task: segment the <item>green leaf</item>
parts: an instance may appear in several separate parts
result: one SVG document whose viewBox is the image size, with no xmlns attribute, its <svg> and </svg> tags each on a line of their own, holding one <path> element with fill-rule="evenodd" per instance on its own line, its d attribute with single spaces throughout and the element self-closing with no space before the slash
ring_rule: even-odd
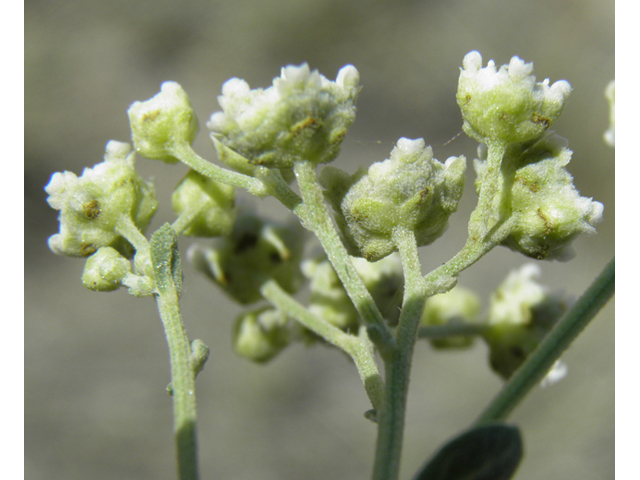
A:
<svg viewBox="0 0 640 480">
<path fill-rule="evenodd" d="M 182 275 L 181 271 L 180 258 L 177 243 L 177 236 L 170 224 L 166 223 L 155 232 L 151 239 L 151 256 L 156 276 L 157 288 L 160 289 L 175 288 L 177 294 L 179 295 L 181 291 Z"/>
<path fill-rule="evenodd" d="M 468 430 L 444 445 L 426 465 L 415 475 L 414 480 L 506 480 L 510 479 L 516 470 L 523 455 L 523 448 L 521 436 L 518 427 L 501 424 L 490 424 Z"/>
</svg>

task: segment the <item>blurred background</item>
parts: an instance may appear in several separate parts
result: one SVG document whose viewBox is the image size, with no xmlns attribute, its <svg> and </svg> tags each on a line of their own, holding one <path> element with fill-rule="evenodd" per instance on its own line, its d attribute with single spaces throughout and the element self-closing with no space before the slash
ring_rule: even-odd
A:
<svg viewBox="0 0 640 480">
<path fill-rule="evenodd" d="M 334 165 L 353 173 L 356 167 L 385 159 L 399 137 L 425 138 L 439 160 L 463 153 L 469 160 L 467 191 L 446 235 L 421 251 L 425 273 L 449 259 L 464 245 L 467 218 L 475 203 L 471 163 L 477 144 L 463 134 L 455 94 L 462 57 L 472 49 L 501 65 L 515 55 L 534 63 L 537 79 L 568 80 L 575 90 L 554 130 L 568 139 L 575 155 L 569 169 L 581 194 L 605 203 L 605 217 L 596 236 L 575 241 L 576 258 L 568 263 L 541 262 L 543 283 L 577 297 L 614 254 L 614 151 L 603 143 L 602 134 L 608 126 L 608 107 L 602 92 L 614 74 L 614 0 L 361 1 L 251 0 L 192 2 L 111 0 L 26 0 L 25 5 L 25 335 L 25 478 L 30 480 L 73 479 L 175 479 L 171 402 L 164 389 L 169 381 L 168 349 L 152 299 L 133 299 L 124 292 L 92 293 L 79 283 L 84 261 L 54 256 L 46 246 L 47 237 L 57 232 L 57 213 L 48 207 L 43 189 L 54 171 L 70 170 L 80 175 L 82 168 L 101 162 L 107 140 L 129 141 L 127 105 L 154 96 L 163 80 L 178 81 L 186 90 L 203 127 L 194 148 L 209 160 L 216 158 L 203 125 L 215 109 L 223 81 L 236 75 L 255 87 L 268 87 L 283 65 L 307 62 L 330 79 L 348 62 L 359 68 L 363 88 L 358 100 L 358 116 Z M 344 357 L 327 348 L 293 345 L 265 367 L 234 356 L 230 343 L 232 321 L 242 311 L 187 264 L 181 307 L 190 338 L 201 338 L 213 352 L 198 380 L 199 435 L 202 479 L 364 479 L 370 476 L 377 429 L 362 416 L 369 406 L 355 369 Z M 611 302 L 563 357 L 570 375 L 549 389 L 537 388 L 509 418 L 523 429 L 526 455 L 516 478 L 523 480 L 550 478 L 606 479 L 614 477 L 614 310 Z M 472 423 L 503 383 L 488 367 L 486 346 L 479 342 L 470 351 L 435 353 L 426 342 L 416 345 L 401 478 L 408 479 L 439 445 Z M 475 289 L 485 299 L 510 270 L 529 260 L 500 247 L 460 277 L 460 284 Z M 139 158 L 137 165 L 142 177 L 154 177 L 161 206 L 150 231 L 172 218 L 170 193 L 187 169 Z M 274 202 L 260 207 L 280 219 L 287 215 Z M 181 240 L 182 252 L 191 241 Z"/>
</svg>

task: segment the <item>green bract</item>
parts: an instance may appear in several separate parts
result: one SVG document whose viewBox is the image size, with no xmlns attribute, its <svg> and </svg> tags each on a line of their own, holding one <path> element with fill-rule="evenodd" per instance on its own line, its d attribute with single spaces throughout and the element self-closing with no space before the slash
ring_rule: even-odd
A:
<svg viewBox="0 0 640 480">
<path fill-rule="evenodd" d="M 188 250 L 188 258 L 195 267 L 209 277 L 233 298 L 241 304 L 249 304 L 259 301 L 262 297 L 259 289 L 265 281 L 272 278 L 287 292 L 294 293 L 301 286 L 303 278 L 300 269 L 300 264 L 304 246 L 305 230 L 297 223 L 282 225 L 268 222 L 251 213 L 244 213 L 237 219 L 233 229 L 229 236 L 214 240 L 214 244 L 210 247 L 195 245 Z"/>
<path fill-rule="evenodd" d="M 573 178 L 564 167 L 569 163 L 572 153 L 566 146 L 566 141 L 560 137 L 549 135 L 531 145 L 515 145 L 507 150 L 503 161 L 504 169 L 513 180 L 510 186 L 510 203 L 505 206 L 511 210 L 502 212 L 505 218 L 510 215 L 513 217 L 513 227 L 510 234 L 503 243 L 511 249 L 537 259 L 550 259 L 564 260 L 572 257 L 571 242 L 580 234 L 596 234 L 595 226 L 602 220 L 603 206 L 600 202 L 594 202 L 591 198 L 581 197 L 573 184 Z M 478 177 L 475 190 L 480 190 L 486 164 L 486 150 L 482 145 L 479 149 L 480 160 L 476 160 L 474 164 Z"/>
<path fill-rule="evenodd" d="M 124 278 L 132 272 L 130 261 L 124 257 L 114 249 L 110 247 L 101 247 L 99 250 L 88 258 L 85 267 L 82 277 L 82 283 L 87 288 L 96 291 L 113 291 L 118 289 L 121 285 Z"/>
<path fill-rule="evenodd" d="M 352 176 L 335 168 L 327 167 L 322 172 L 320 181 L 326 190 L 325 194 L 335 211 L 336 220 L 351 254 L 374 262 L 397 250 L 392 238 L 393 230 L 398 226 L 414 232 L 419 246 L 430 244 L 445 231 L 449 216 L 456 211 L 464 187 L 466 164 L 465 156 L 449 158 L 444 165 L 433 158 L 431 147 L 426 147 L 423 139 L 412 140 L 401 137 L 391 153 L 390 159 L 373 164 L 366 173 L 361 169 Z"/>
<path fill-rule="evenodd" d="M 215 181 L 195 171 L 191 170 L 183 179 L 176 188 L 172 196 L 172 203 L 174 211 L 177 215 L 185 214 L 190 215 L 188 224 L 183 233 L 188 236 L 211 237 L 225 235 L 231 232 L 236 215 L 234 207 L 235 201 L 235 188 Z"/>
<path fill-rule="evenodd" d="M 299 66 L 288 66 L 283 68 L 280 77 L 274 79 L 272 88 L 251 90 L 244 80 L 232 78 L 223 85 L 222 95 L 217 98 L 223 111 L 213 113 L 207 125 L 218 140 L 247 159 L 251 164 L 279 168 L 290 168 L 296 160 L 303 159 L 318 163 L 328 163 L 338 155 L 341 143 L 348 129 L 355 119 L 355 103 L 358 90 L 359 74 L 355 67 L 348 65 L 340 70 L 335 82 L 329 81 L 315 70 L 311 71 L 306 63 Z"/>
<path fill-rule="evenodd" d="M 458 85 L 457 98 L 464 120 L 463 129 L 468 135 L 482 143 L 502 145 L 527 141 L 540 137 L 558 117 L 562 111 L 566 100 L 571 91 L 571 87 L 568 82 L 561 80 L 549 86 L 549 80 L 545 79 L 542 83 L 536 83 L 532 73 L 533 65 L 514 56 L 508 66 L 503 64 L 498 71 L 492 59 L 486 67 L 482 68 L 482 56 L 476 51 L 471 51 L 464 58 Z"/>
<path fill-rule="evenodd" d="M 291 341 L 292 337 L 287 318 L 283 313 L 268 307 L 245 313 L 237 318 L 233 334 L 233 346 L 236 353 L 255 362 L 262 363 L 269 361 L 284 349 Z"/>
<path fill-rule="evenodd" d="M 186 93 L 178 83 L 172 82 L 164 82 L 159 93 L 147 101 L 133 103 L 128 110 L 132 135 L 132 141 L 137 152 L 150 159 L 157 159 L 170 163 L 175 163 L 179 160 L 173 156 L 172 149 L 173 145 L 191 145 L 198 131 L 198 122 Z"/>
<path fill-rule="evenodd" d="M 450 324 L 455 324 L 472 323 L 477 321 L 477 317 L 480 312 L 481 303 L 478 295 L 463 287 L 457 286 L 448 292 L 431 297 L 427 299 L 421 319 L 421 326 L 438 326 Z M 461 348 L 466 347 L 472 344 L 474 339 L 473 336 L 454 336 L 449 338 L 439 339 L 432 339 L 431 344 L 437 348 Z"/>
<path fill-rule="evenodd" d="M 157 207 L 157 202 L 153 185 L 142 180 L 134 170 L 134 155 L 129 144 L 111 141 L 107 145 L 103 163 L 98 164 L 91 169 L 85 168 L 81 177 L 67 171 L 53 174 L 45 190 L 49 195 L 47 201 L 52 208 L 59 210 L 60 233 L 49 237 L 49 246 L 55 253 L 69 256 L 84 257 L 91 255 L 101 247 L 110 246 L 125 256 L 129 256 L 134 252 L 131 246 L 116 230 L 117 223 L 123 218 L 129 218 L 142 232 L 147 227 Z"/>
<path fill-rule="evenodd" d="M 491 296 L 488 318 L 489 327 L 483 336 L 490 349 L 490 363 L 493 370 L 504 378 L 509 378 L 535 348 L 546 334 L 560 318 L 568 307 L 567 302 L 558 295 L 549 294 L 545 288 L 533 280 L 541 274 L 538 265 L 528 264 L 510 274 Z"/>
</svg>

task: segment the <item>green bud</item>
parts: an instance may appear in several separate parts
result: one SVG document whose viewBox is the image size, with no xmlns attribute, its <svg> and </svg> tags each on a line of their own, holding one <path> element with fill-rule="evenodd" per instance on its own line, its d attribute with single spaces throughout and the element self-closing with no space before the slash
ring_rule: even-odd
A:
<svg viewBox="0 0 640 480">
<path fill-rule="evenodd" d="M 174 212 L 179 215 L 191 212 L 198 212 L 190 217 L 190 222 L 183 232 L 186 236 L 212 237 L 226 235 L 231 232 L 236 215 L 234 207 L 235 201 L 235 191 L 234 187 L 217 182 L 195 171 L 191 170 L 183 179 L 176 188 L 172 196 L 172 203 Z"/>
<path fill-rule="evenodd" d="M 217 98 L 223 111 L 214 113 L 207 124 L 213 135 L 225 145 L 247 159 L 251 164 L 274 168 L 290 168 L 296 160 L 303 159 L 318 163 L 328 163 L 336 157 L 348 129 L 355 119 L 355 102 L 359 88 L 359 75 L 355 67 L 348 65 L 340 70 L 335 82 L 330 81 L 316 71 L 310 71 L 307 64 L 282 68 L 281 76 L 273 80 L 273 86 L 264 90 L 260 89 L 252 90 L 244 80 L 232 78 L 223 85 L 222 95 Z"/>
<path fill-rule="evenodd" d="M 305 231 L 298 222 L 284 225 L 268 222 L 251 213 L 245 212 L 239 216 L 230 235 L 216 240 L 210 248 L 197 245 L 192 246 L 188 252 L 189 261 L 199 270 L 210 278 L 240 304 L 249 304 L 259 301 L 262 297 L 259 289 L 266 280 L 273 279 L 285 290 L 290 293 L 296 292 L 302 284 L 303 277 L 300 268 L 300 264 L 304 247 Z"/>
<path fill-rule="evenodd" d="M 269 307 L 265 307 L 260 309 L 246 313 L 237 318 L 233 334 L 233 348 L 237 354 L 258 363 L 264 363 L 272 359 L 291 343 L 291 336 L 287 317 L 280 312 Z"/>
<path fill-rule="evenodd" d="M 505 218 L 509 215 L 513 216 L 514 226 L 503 244 L 511 249 L 537 259 L 566 260 L 572 257 L 571 242 L 580 234 L 596 234 L 595 226 L 602 220 L 603 205 L 589 198 L 581 197 L 573 184 L 573 178 L 564 167 L 569 163 L 572 153 L 566 146 L 566 141 L 560 137 L 548 135 L 534 144 L 515 145 L 507 150 L 503 164 L 510 172 L 509 177 L 513 179 L 510 188 L 510 211 L 502 212 Z M 484 175 L 486 150 L 483 146 L 479 150 L 480 161 L 473 162 L 479 177 L 475 185 L 478 192 Z"/>
<path fill-rule="evenodd" d="M 98 164 L 91 169 L 85 168 L 81 177 L 67 171 L 53 174 L 45 190 L 49 195 L 47 201 L 52 208 L 59 210 L 60 233 L 49 237 L 49 247 L 55 253 L 68 256 L 85 257 L 93 254 L 101 247 L 110 246 L 127 257 L 131 256 L 134 248 L 116 232 L 116 223 L 124 216 L 129 217 L 142 232 L 147 227 L 158 206 L 153 185 L 142 180 L 134 170 L 134 156 L 128 144 L 110 141 L 107 145 L 103 163 Z"/>
<path fill-rule="evenodd" d="M 615 146 L 615 80 L 612 80 L 607 86 L 605 92 L 605 96 L 609 103 L 609 114 L 610 126 L 607 130 L 604 135 L 605 142 L 611 146 Z"/>
<path fill-rule="evenodd" d="M 325 168 L 319 179 L 326 191 L 325 195 L 334 209 L 337 223 L 351 254 L 374 262 L 397 250 L 392 238 L 393 230 L 398 226 L 414 231 L 419 246 L 428 245 L 444 233 L 450 215 L 455 212 L 464 187 L 466 164 L 465 156 L 449 158 L 444 165 L 433 158 L 431 146 L 425 148 L 424 139 L 413 140 L 401 138 L 391 153 L 390 159 L 372 164 L 366 174 L 361 170 L 350 176 L 334 168 Z"/>
<path fill-rule="evenodd" d="M 503 64 L 498 71 L 492 59 L 486 67 L 482 68 L 482 56 L 476 51 L 472 51 L 464 57 L 457 93 L 457 102 L 461 109 L 464 121 L 463 128 L 468 135 L 482 143 L 502 145 L 529 141 L 541 137 L 561 113 L 566 100 L 571 91 L 571 87 L 568 82 L 561 80 L 549 86 L 549 80 L 545 79 L 542 83 L 536 83 L 532 63 L 526 63 L 514 55 L 508 66 Z"/>
<path fill-rule="evenodd" d="M 110 247 L 102 247 L 87 259 L 82 277 L 82 282 L 85 287 L 91 290 L 98 291 L 113 291 L 118 289 L 121 285 L 124 278 L 133 271 L 129 260 L 124 257 L 114 249 Z"/>
<path fill-rule="evenodd" d="M 178 83 L 172 82 L 164 82 L 159 93 L 147 101 L 133 103 L 128 110 L 133 141 L 136 151 L 150 159 L 156 159 L 175 164 L 178 160 L 173 156 L 172 147 L 176 145 L 191 145 L 198 131 L 198 122 L 186 93 Z"/>
<path fill-rule="evenodd" d="M 456 324 L 473 323 L 477 322 L 477 317 L 480 312 L 481 303 L 478 295 L 463 287 L 457 286 L 448 292 L 431 297 L 427 299 L 421 319 L 421 326 L 438 326 L 450 324 Z M 431 344 L 436 348 L 463 348 L 472 345 L 474 340 L 474 336 L 464 336 L 462 335 L 439 339 L 432 339 Z"/>
<path fill-rule="evenodd" d="M 490 327 L 483 336 L 490 349 L 490 363 L 493 370 L 505 379 L 509 378 L 526 359 L 560 318 L 568 308 L 567 301 L 557 295 L 548 294 L 547 289 L 533 280 L 541 273 L 537 265 L 529 264 L 516 271 L 512 272 L 491 296 L 488 322 Z"/>
</svg>

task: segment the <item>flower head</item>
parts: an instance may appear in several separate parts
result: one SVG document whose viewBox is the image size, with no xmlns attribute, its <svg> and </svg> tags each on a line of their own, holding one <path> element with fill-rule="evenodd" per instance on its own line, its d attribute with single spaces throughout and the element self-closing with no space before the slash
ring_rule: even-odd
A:
<svg viewBox="0 0 640 480">
<path fill-rule="evenodd" d="M 336 221 L 341 230 L 352 255 L 363 257 L 370 261 L 376 261 L 397 250 L 392 238 L 393 229 L 400 226 L 414 231 L 419 246 L 430 244 L 442 234 L 446 228 L 449 216 L 456 211 L 464 187 L 466 164 L 464 156 L 450 158 L 443 164 L 434 159 L 431 147 L 426 147 L 423 139 L 412 140 L 402 137 L 390 154 L 390 159 L 375 163 L 365 172 L 361 169 L 351 177 L 337 169 L 328 167 L 323 170 L 320 180 L 326 190 L 326 195 L 336 212 Z"/>
<path fill-rule="evenodd" d="M 311 71 L 306 63 L 299 66 L 288 66 L 283 68 L 280 77 L 274 79 L 272 86 L 264 90 L 260 89 L 251 90 L 246 81 L 236 78 L 229 79 L 223 86 L 222 95 L 217 98 L 223 110 L 212 115 L 207 126 L 222 143 L 247 159 L 251 164 L 279 168 L 291 167 L 296 160 L 304 159 L 319 163 L 331 162 L 338 154 L 342 140 L 355 118 L 355 103 L 358 90 L 359 73 L 354 67 L 349 64 L 340 70 L 335 82 L 328 80 L 316 70 Z"/>
<path fill-rule="evenodd" d="M 49 195 L 47 201 L 52 208 L 59 210 L 60 232 L 49 238 L 49 246 L 54 253 L 71 256 L 84 257 L 91 255 L 101 247 L 110 246 L 128 257 L 132 252 L 132 247 L 116 230 L 116 224 L 123 217 L 128 217 L 141 231 L 147 227 L 157 207 L 157 202 L 153 185 L 142 180 L 134 169 L 134 155 L 129 144 L 112 141 L 107 144 L 104 161 L 90 169 L 86 167 L 80 177 L 68 171 L 53 174 L 45 190 Z"/>
<path fill-rule="evenodd" d="M 489 61 L 487 66 L 482 69 L 482 57 L 476 50 L 465 55 L 460 75 L 457 98 L 464 120 L 463 129 L 471 137 L 483 143 L 509 144 L 528 141 L 540 137 L 558 117 L 562 111 L 566 100 L 571 91 L 571 86 L 564 80 L 558 81 L 550 86 L 548 79 L 537 83 L 533 72 L 533 64 L 525 62 L 516 56 L 512 57 L 509 65 L 503 65 L 497 70 L 493 60 Z"/>
<path fill-rule="evenodd" d="M 150 159 L 158 159 L 170 163 L 175 163 L 179 160 L 173 156 L 172 146 L 183 144 L 191 145 L 198 131 L 198 121 L 190 104 L 187 94 L 177 82 L 164 82 L 159 93 L 147 101 L 133 103 L 128 110 L 134 147 L 142 155 Z"/>
<path fill-rule="evenodd" d="M 510 274 L 491 296 L 488 323 L 490 327 L 483 336 L 490 349 L 490 363 L 493 370 L 505 379 L 509 378 L 526 359 L 542 340 L 568 308 L 568 302 L 561 295 L 549 293 L 547 289 L 534 280 L 540 275 L 539 266 L 532 264 L 528 264 Z"/>
<path fill-rule="evenodd" d="M 581 234 L 592 235 L 596 233 L 595 226 L 601 222 L 604 207 L 601 203 L 581 196 L 573 184 L 573 178 L 565 168 L 571 159 L 572 151 L 566 147 L 566 140 L 554 135 L 549 135 L 531 145 L 515 146 L 507 150 L 504 162 L 507 168 L 513 170 L 513 181 L 510 188 L 510 208 L 514 226 L 503 244 L 514 250 L 536 259 L 563 260 L 572 258 L 571 242 Z M 484 159 L 487 150 L 481 146 L 479 150 L 480 161 L 473 162 L 478 176 L 476 189 L 480 188 L 486 166 Z"/>
</svg>

